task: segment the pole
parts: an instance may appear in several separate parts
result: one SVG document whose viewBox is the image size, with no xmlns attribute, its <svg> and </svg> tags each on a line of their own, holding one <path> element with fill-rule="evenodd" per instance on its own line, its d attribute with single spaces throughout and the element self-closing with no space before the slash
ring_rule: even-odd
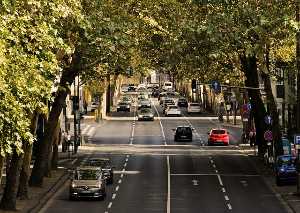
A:
<svg viewBox="0 0 300 213">
<path fill-rule="evenodd" d="M 77 123 L 76 116 L 76 108 L 75 107 L 73 108 L 74 112 L 74 140 L 75 142 L 76 131 L 77 133 L 76 126 L 76 121 Z M 76 78 L 75 76 L 74 82 L 74 98 L 76 96 Z M 73 101 L 73 104 L 77 104 L 75 103 L 77 102 Z M 74 101 L 76 99 L 73 98 Z"/>
</svg>

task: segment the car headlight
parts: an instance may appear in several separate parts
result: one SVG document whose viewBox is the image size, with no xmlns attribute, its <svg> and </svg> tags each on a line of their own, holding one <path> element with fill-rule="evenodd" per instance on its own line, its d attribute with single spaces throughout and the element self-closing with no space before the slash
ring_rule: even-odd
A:
<svg viewBox="0 0 300 213">
<path fill-rule="evenodd" d="M 71 188 L 77 188 L 77 186 L 75 182 L 72 182 L 71 186 L 73 187 Z"/>
<path fill-rule="evenodd" d="M 138 115 L 139 118 L 142 118 L 144 116 L 142 115 Z"/>
<path fill-rule="evenodd" d="M 153 114 L 150 114 L 150 117 L 153 117 Z"/>
</svg>

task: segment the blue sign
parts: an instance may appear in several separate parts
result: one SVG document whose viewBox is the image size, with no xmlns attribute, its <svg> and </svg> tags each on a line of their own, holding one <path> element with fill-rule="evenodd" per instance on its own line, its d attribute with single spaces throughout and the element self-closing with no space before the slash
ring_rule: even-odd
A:
<svg viewBox="0 0 300 213">
<path fill-rule="evenodd" d="M 212 88 L 216 90 L 220 89 L 220 83 L 217 81 L 213 81 L 212 84 Z"/>
<path fill-rule="evenodd" d="M 248 118 L 249 116 L 248 112 L 246 111 L 245 110 L 242 114 L 243 118 Z"/>
<path fill-rule="evenodd" d="M 251 103 L 249 101 L 247 104 L 247 108 L 250 109 L 251 109 Z"/>
<path fill-rule="evenodd" d="M 271 116 L 269 115 L 268 114 L 265 118 L 265 122 L 268 124 L 272 123 L 271 122 Z"/>
<path fill-rule="evenodd" d="M 294 134 L 294 144 L 300 145 L 300 135 L 298 134 Z"/>
<path fill-rule="evenodd" d="M 269 141 L 272 140 L 273 140 L 273 132 L 271 131 L 266 131 L 264 134 L 264 138 Z"/>
</svg>

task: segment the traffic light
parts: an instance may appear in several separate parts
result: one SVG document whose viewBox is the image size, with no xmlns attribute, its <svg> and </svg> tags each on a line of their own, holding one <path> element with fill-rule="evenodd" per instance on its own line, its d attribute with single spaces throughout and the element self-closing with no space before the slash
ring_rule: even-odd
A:
<svg viewBox="0 0 300 213">
<path fill-rule="evenodd" d="M 78 110 L 79 108 L 79 97 L 77 96 L 73 96 L 73 108 L 74 110 Z"/>
<path fill-rule="evenodd" d="M 192 93 L 196 93 L 197 88 L 196 81 L 194 78 L 192 81 Z"/>
</svg>

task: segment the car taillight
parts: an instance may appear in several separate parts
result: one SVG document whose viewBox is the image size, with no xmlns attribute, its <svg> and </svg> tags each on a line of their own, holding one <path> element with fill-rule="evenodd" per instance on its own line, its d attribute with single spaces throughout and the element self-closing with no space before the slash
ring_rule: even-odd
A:
<svg viewBox="0 0 300 213">
<path fill-rule="evenodd" d="M 177 109 L 177 111 L 180 111 L 180 109 Z"/>
<path fill-rule="evenodd" d="M 188 107 L 188 109 L 191 109 L 191 107 Z"/>
<path fill-rule="evenodd" d="M 198 109 L 201 109 L 199 106 Z"/>
</svg>

